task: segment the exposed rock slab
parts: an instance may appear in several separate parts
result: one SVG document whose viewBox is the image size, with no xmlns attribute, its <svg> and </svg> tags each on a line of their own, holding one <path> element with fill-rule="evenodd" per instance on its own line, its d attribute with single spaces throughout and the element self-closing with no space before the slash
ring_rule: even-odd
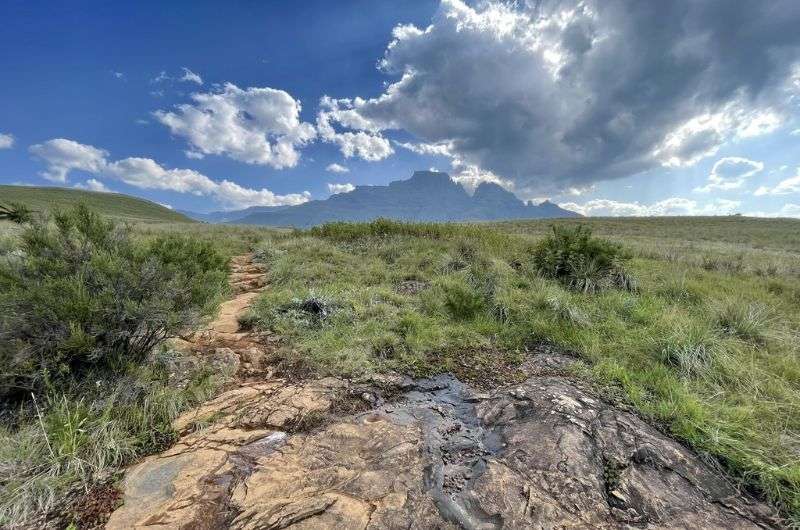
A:
<svg viewBox="0 0 800 530">
<path fill-rule="evenodd" d="M 482 423 L 502 436 L 504 449 L 488 461 L 486 471 L 472 483 L 471 494 L 484 511 L 500 515 L 507 528 L 559 527 L 612 528 L 635 526 L 650 528 L 754 528 L 775 526 L 774 512 L 770 508 L 743 495 L 717 470 L 710 467 L 689 450 L 659 432 L 631 413 L 618 410 L 567 380 L 557 377 L 539 377 L 512 388 L 495 392 L 475 408 Z"/>
<path fill-rule="evenodd" d="M 175 447 L 134 467 L 124 480 L 125 505 L 112 515 L 108 528 L 157 528 L 326 529 L 459 528 L 476 529 L 523 528 L 767 528 L 779 526 L 772 509 L 740 493 L 722 473 L 630 412 L 619 410 L 562 376 L 534 376 L 522 384 L 478 395 L 449 376 L 413 382 L 398 378 L 405 391 L 394 401 L 360 414 L 335 418 L 310 431 L 287 436 L 286 431 L 296 430 L 306 416 L 330 411 L 338 399 L 354 391 L 344 382 L 332 378 L 298 384 L 275 381 L 234 389 L 175 422 L 178 430 L 187 433 Z M 211 416 L 220 416 L 211 427 L 192 433 L 191 426 Z"/>
<path fill-rule="evenodd" d="M 450 377 L 424 381 L 397 402 L 334 423 L 314 433 L 294 436 L 278 452 L 257 458 L 255 471 L 233 490 L 230 505 L 239 514 L 230 522 L 232 528 L 465 528 L 469 529 L 532 528 L 766 528 L 778 526 L 772 510 L 740 493 L 724 476 L 679 444 L 658 432 L 631 413 L 616 409 L 562 377 L 541 376 L 514 387 L 494 391 L 485 396 L 474 394 Z"/>
<path fill-rule="evenodd" d="M 164 453 L 150 457 L 128 470 L 122 485 L 124 505 L 113 513 L 106 526 L 112 529 L 147 528 L 226 528 L 230 509 L 230 498 L 233 487 L 253 470 L 255 459 L 269 454 L 286 440 L 285 431 L 291 431 L 303 425 L 306 419 L 323 413 L 330 409 L 344 383 L 334 379 L 324 379 L 296 385 L 277 380 L 261 384 L 243 385 L 228 391 L 197 409 L 178 418 L 174 423 L 175 431 L 184 434 L 177 444 Z"/>
</svg>

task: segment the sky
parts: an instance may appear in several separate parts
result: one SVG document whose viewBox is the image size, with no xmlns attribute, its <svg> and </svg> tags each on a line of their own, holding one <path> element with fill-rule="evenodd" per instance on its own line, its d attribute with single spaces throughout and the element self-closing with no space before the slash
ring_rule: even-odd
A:
<svg viewBox="0 0 800 530">
<path fill-rule="evenodd" d="M 179 209 L 201 212 L 298 203 L 351 191 L 356 185 L 383 185 L 425 168 L 446 171 L 470 192 L 481 182 L 496 182 L 526 201 L 550 200 L 586 215 L 746 215 L 800 217 L 800 3 L 796 0 L 673 0 L 665 3 L 634 0 L 441 0 L 241 1 L 131 2 L 5 0 L 0 6 L 0 184 L 49 185 L 128 193 Z"/>
</svg>

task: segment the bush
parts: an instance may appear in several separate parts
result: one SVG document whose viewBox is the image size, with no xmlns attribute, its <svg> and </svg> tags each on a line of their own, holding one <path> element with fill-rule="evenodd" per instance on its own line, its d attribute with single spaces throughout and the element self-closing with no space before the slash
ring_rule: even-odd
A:
<svg viewBox="0 0 800 530">
<path fill-rule="evenodd" d="M 636 290 L 635 280 L 625 271 L 624 263 L 629 257 L 620 245 L 600 238 L 592 237 L 591 228 L 579 225 L 575 227 L 553 226 L 552 233 L 537 244 L 533 252 L 534 266 L 543 277 L 557 280 L 566 286 L 584 292 L 595 292 L 608 287 L 614 287 L 630 290 Z"/>
<path fill-rule="evenodd" d="M 470 285 L 457 281 L 451 281 L 443 284 L 444 294 L 444 306 L 453 318 L 460 320 L 468 320 L 474 317 L 485 308 L 485 298 L 480 293 L 475 291 Z"/>
<path fill-rule="evenodd" d="M 22 204 L 13 202 L 7 205 L 0 204 L 0 220 L 5 220 L 20 224 L 28 223 L 32 220 L 33 215 L 30 209 L 26 206 Z"/>
<path fill-rule="evenodd" d="M 21 235 L 21 251 L 7 255 L 0 264 L 0 399 L 27 396 L 29 392 L 40 393 L 98 370 L 111 369 L 123 362 L 138 362 L 162 341 L 196 324 L 199 318 L 214 311 L 227 286 L 227 260 L 208 243 L 177 236 L 162 236 L 143 241 L 134 239 L 127 228 L 106 220 L 83 205 L 56 215 L 51 220 L 36 220 Z"/>
</svg>

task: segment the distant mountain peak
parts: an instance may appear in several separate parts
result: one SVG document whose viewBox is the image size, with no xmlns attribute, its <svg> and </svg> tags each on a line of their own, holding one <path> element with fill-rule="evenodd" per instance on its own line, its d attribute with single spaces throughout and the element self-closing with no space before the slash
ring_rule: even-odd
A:
<svg viewBox="0 0 800 530">
<path fill-rule="evenodd" d="M 450 180 L 450 177 L 448 173 L 444 172 L 429 170 L 416 170 L 408 181 L 423 180 L 427 179 L 442 180 Z"/>
<path fill-rule="evenodd" d="M 443 172 L 425 170 L 423 171 L 416 171 L 412 174 L 411 179 L 394 181 L 389 184 L 391 186 L 398 186 L 406 188 L 431 189 L 454 189 L 461 186 L 453 181 L 447 173 Z"/>
<path fill-rule="evenodd" d="M 227 212 L 225 222 L 279 226 L 291 226 L 303 228 L 335 221 L 366 221 L 381 217 L 409 221 L 430 221 L 437 222 L 495 220 L 552 217 L 573 217 L 579 215 L 549 203 L 544 207 L 525 203 L 509 191 L 494 183 L 482 183 L 471 196 L 445 172 L 431 171 L 415 171 L 410 179 L 394 181 L 386 186 L 358 186 L 350 193 L 334 195 L 325 200 L 317 200 L 276 210 L 253 212 L 242 212 L 242 216 L 229 216 L 234 212 Z"/>
<path fill-rule="evenodd" d="M 475 190 L 473 197 L 484 198 L 501 198 L 512 199 L 519 201 L 519 200 L 513 192 L 509 191 L 498 184 L 493 182 L 482 182 Z"/>
</svg>

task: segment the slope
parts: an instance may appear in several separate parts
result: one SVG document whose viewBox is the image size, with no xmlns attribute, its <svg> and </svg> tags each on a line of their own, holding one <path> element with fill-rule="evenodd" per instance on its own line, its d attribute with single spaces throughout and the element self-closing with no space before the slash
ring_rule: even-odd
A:
<svg viewBox="0 0 800 530">
<path fill-rule="evenodd" d="M 63 188 L 51 187 L 16 186 L 0 185 L 0 203 L 19 202 L 38 212 L 67 208 L 81 202 L 85 203 L 102 214 L 118 219 L 130 221 L 153 222 L 195 222 L 184 215 L 151 201 L 117 193 L 105 193 Z"/>
</svg>

